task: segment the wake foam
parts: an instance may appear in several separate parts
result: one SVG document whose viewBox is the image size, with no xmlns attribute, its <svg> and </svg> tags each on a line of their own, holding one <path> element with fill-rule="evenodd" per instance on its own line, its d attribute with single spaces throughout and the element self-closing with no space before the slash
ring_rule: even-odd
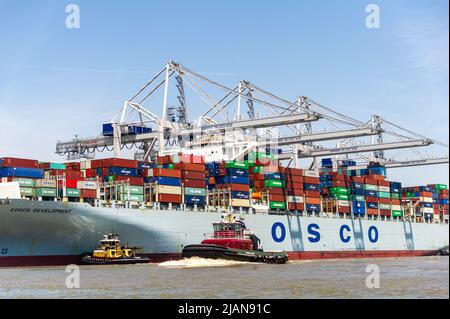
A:
<svg viewBox="0 0 450 319">
<path fill-rule="evenodd" d="M 172 261 L 168 261 L 158 264 L 159 267 L 185 268 L 206 267 L 219 267 L 236 266 L 250 263 L 249 262 L 245 262 L 229 260 L 219 259 L 208 259 L 197 257 L 192 257 L 190 258 L 185 258 L 180 260 Z"/>
</svg>

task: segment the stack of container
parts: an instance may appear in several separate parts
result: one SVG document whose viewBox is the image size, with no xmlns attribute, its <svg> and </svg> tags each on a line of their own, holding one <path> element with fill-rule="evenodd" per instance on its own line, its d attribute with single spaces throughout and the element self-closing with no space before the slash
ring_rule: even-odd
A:
<svg viewBox="0 0 450 319">
<path fill-rule="evenodd" d="M 414 187 L 403 188 L 403 198 L 404 208 L 408 210 L 412 209 L 415 216 L 425 220 L 427 222 L 432 222 L 434 218 L 433 198 L 433 194 L 434 190 L 427 186 L 416 186 Z"/>
<path fill-rule="evenodd" d="M 264 205 L 273 210 L 286 210 L 286 196 L 285 192 L 286 182 L 286 178 L 281 167 L 277 165 L 269 158 L 262 157 L 264 153 L 256 153 L 257 159 L 254 161 L 254 165 L 249 168 L 250 184 L 253 191 L 252 199 L 257 200 L 258 204 Z"/>
<path fill-rule="evenodd" d="M 154 168 L 147 171 L 148 177 L 148 181 L 155 184 L 154 195 L 155 196 L 152 201 L 163 203 L 167 203 L 182 204 L 182 188 L 181 171 L 180 169 L 162 168 Z M 170 163 L 163 163 L 165 164 L 160 164 L 161 166 Z M 158 162 L 164 161 L 159 159 Z"/>
<path fill-rule="evenodd" d="M 390 182 L 390 191 L 391 199 L 392 211 L 392 215 L 394 218 L 401 217 L 404 215 L 403 210 L 401 196 L 402 198 L 402 184 L 398 182 Z"/>
<path fill-rule="evenodd" d="M 372 216 L 374 215 L 378 215 L 378 210 L 374 211 L 373 208 L 369 208 L 368 203 L 366 202 L 364 178 L 357 176 L 350 177 L 351 189 L 352 211 L 354 215 L 363 215 L 367 214 Z"/>
<path fill-rule="evenodd" d="M 204 162 L 204 158 L 200 156 L 196 156 L 189 154 L 180 154 L 180 163 L 175 164 L 174 168 L 181 171 L 181 175 L 183 188 L 182 195 L 182 202 L 188 206 L 196 205 L 203 206 L 207 205 L 206 194 L 206 168 Z"/>
<path fill-rule="evenodd" d="M 449 202 L 449 193 L 447 185 L 441 184 L 431 184 L 426 186 L 430 187 L 434 191 L 433 195 L 434 216 L 434 220 L 448 220 Z"/>
<path fill-rule="evenodd" d="M 44 176 L 43 169 L 39 168 L 38 161 L 36 160 L 16 158 L 5 157 L 0 159 L 0 172 L 1 182 L 19 182 L 20 192 L 22 197 L 31 198 L 36 197 L 36 180 L 43 179 Z M 42 189 L 37 192 L 41 195 L 45 193 Z"/>
<path fill-rule="evenodd" d="M 317 213 L 321 212 L 321 208 L 320 185 L 320 180 L 319 173 L 314 171 L 308 170 L 303 170 L 303 188 L 305 197 L 304 202 L 305 200 L 305 211 L 309 213 Z"/>
<path fill-rule="evenodd" d="M 297 211 L 301 212 L 305 211 L 305 198 L 303 170 L 295 168 L 282 168 L 282 172 L 284 173 L 286 182 L 285 195 L 286 193 L 287 209 L 290 211 Z"/>
</svg>

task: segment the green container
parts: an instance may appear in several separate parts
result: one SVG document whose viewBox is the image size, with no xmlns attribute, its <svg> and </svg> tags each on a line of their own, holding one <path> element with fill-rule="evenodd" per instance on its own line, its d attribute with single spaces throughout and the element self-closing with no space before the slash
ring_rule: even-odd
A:
<svg viewBox="0 0 450 319">
<path fill-rule="evenodd" d="M 285 188 L 285 181 L 275 180 L 265 180 L 265 186 L 268 187 Z"/>
<path fill-rule="evenodd" d="M 267 154 L 263 152 L 250 152 L 248 155 L 248 161 L 254 161 L 257 159 L 265 159 L 274 160 L 275 158 L 276 157 L 272 154 Z"/>
<path fill-rule="evenodd" d="M 142 195 L 134 194 L 130 194 L 129 196 L 126 194 L 121 194 L 120 199 L 122 201 L 128 201 L 139 202 L 143 202 L 144 200 L 144 196 Z"/>
<path fill-rule="evenodd" d="M 244 161 L 248 167 L 253 167 L 254 166 L 254 162 L 253 161 L 245 160 Z"/>
<path fill-rule="evenodd" d="M 80 191 L 79 189 L 67 188 L 66 191 L 66 197 L 74 197 L 79 198 L 80 196 Z"/>
<path fill-rule="evenodd" d="M 191 188 L 187 187 L 184 189 L 184 193 L 187 195 L 191 195 L 206 196 L 206 189 L 202 188 Z"/>
<path fill-rule="evenodd" d="M 114 181 L 114 176 L 108 176 L 108 182 L 113 183 Z"/>
<path fill-rule="evenodd" d="M 56 163 L 50 163 L 50 169 L 57 170 L 65 170 L 66 168 L 66 164 Z"/>
<path fill-rule="evenodd" d="M 378 186 L 374 185 L 366 184 L 365 185 L 364 184 L 365 190 L 378 191 Z"/>
<path fill-rule="evenodd" d="M 34 195 L 34 188 L 26 187 L 20 187 L 20 192 L 21 196 L 33 197 Z"/>
<path fill-rule="evenodd" d="M 15 182 L 18 182 L 20 187 L 24 187 L 33 188 L 36 186 L 36 181 L 34 179 L 20 178 L 16 178 L 12 180 Z"/>
<path fill-rule="evenodd" d="M 409 198 L 414 198 L 415 197 L 415 193 L 409 192 L 407 194 L 408 199 Z"/>
<path fill-rule="evenodd" d="M 127 186 L 123 185 L 120 190 L 121 190 L 122 193 L 127 194 L 128 194 L 128 192 L 133 195 L 143 195 L 144 193 L 144 188 L 141 186 Z"/>
<path fill-rule="evenodd" d="M 391 198 L 396 199 L 401 199 L 401 195 L 398 193 L 391 193 Z"/>
<path fill-rule="evenodd" d="M 253 169 L 253 173 L 258 173 L 256 174 L 264 173 L 264 166 L 254 166 Z"/>
<path fill-rule="evenodd" d="M 284 202 L 271 201 L 269 204 L 269 207 L 272 209 L 286 209 L 286 203 Z"/>
<path fill-rule="evenodd" d="M 339 187 L 332 187 L 331 189 L 331 193 L 334 194 L 342 194 L 349 195 L 351 191 L 349 188 Z"/>
<path fill-rule="evenodd" d="M 340 200 L 349 201 L 350 200 L 350 196 L 346 194 L 333 194 L 333 198 L 338 199 L 336 200 Z"/>
<path fill-rule="evenodd" d="M 434 184 L 435 189 L 438 190 L 447 190 L 448 186 L 447 188 L 447 185 L 443 184 Z"/>
<path fill-rule="evenodd" d="M 381 198 L 391 198 L 391 193 L 387 192 L 378 192 L 378 197 Z"/>
<path fill-rule="evenodd" d="M 403 212 L 400 210 L 393 210 L 392 212 L 392 216 L 395 217 L 401 217 L 403 216 Z"/>
<path fill-rule="evenodd" d="M 365 197 L 361 195 L 356 195 L 353 197 L 354 201 L 363 202 L 365 202 Z"/>
<path fill-rule="evenodd" d="M 247 164 L 244 162 L 231 161 L 227 161 L 225 165 L 227 169 L 228 168 L 233 168 L 244 169 L 248 169 L 248 164 Z"/>
<path fill-rule="evenodd" d="M 35 196 L 40 197 L 56 197 L 57 195 L 57 193 L 56 188 L 36 188 L 35 191 Z"/>
<path fill-rule="evenodd" d="M 174 164 L 168 164 L 168 169 L 174 169 Z"/>
</svg>

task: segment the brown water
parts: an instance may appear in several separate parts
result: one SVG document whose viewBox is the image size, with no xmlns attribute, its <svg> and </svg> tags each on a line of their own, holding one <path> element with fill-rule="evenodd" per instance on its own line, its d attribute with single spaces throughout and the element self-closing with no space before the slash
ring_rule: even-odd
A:
<svg viewBox="0 0 450 319">
<path fill-rule="evenodd" d="M 80 289 L 70 289 L 66 288 L 66 278 L 69 274 L 65 272 L 65 267 L 41 267 L 0 269 L 0 298 L 449 298 L 449 257 L 424 257 L 418 258 L 302 261 L 289 262 L 285 265 L 252 264 L 224 261 L 216 261 L 197 259 L 156 264 L 117 266 L 80 266 Z M 380 270 L 380 287 L 372 289 L 366 288 L 366 267 L 371 264 L 376 264 Z"/>
</svg>

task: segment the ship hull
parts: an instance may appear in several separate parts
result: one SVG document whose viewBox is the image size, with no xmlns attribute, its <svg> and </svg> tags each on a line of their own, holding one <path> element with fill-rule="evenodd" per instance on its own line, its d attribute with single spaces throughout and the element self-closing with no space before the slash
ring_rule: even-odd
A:
<svg viewBox="0 0 450 319">
<path fill-rule="evenodd" d="M 103 234 L 113 231 L 119 234 L 122 240 L 132 246 L 140 247 L 142 254 L 150 258 L 152 262 L 179 259 L 185 246 L 201 242 L 210 231 L 213 223 L 221 219 L 222 214 L 202 212 L 162 211 L 143 209 L 94 208 L 86 204 L 74 203 L 44 202 L 21 200 L 8 200 L 0 203 L 0 267 L 55 265 L 80 264 L 83 255 L 92 251 L 97 245 Z M 329 259 L 338 258 L 372 258 L 425 256 L 434 255 L 449 244 L 449 226 L 441 224 L 427 224 L 396 221 L 376 221 L 361 219 L 340 219 L 283 215 L 253 214 L 243 216 L 248 227 L 260 238 L 264 249 L 270 251 L 286 251 L 289 255 L 289 260 Z"/>
</svg>

